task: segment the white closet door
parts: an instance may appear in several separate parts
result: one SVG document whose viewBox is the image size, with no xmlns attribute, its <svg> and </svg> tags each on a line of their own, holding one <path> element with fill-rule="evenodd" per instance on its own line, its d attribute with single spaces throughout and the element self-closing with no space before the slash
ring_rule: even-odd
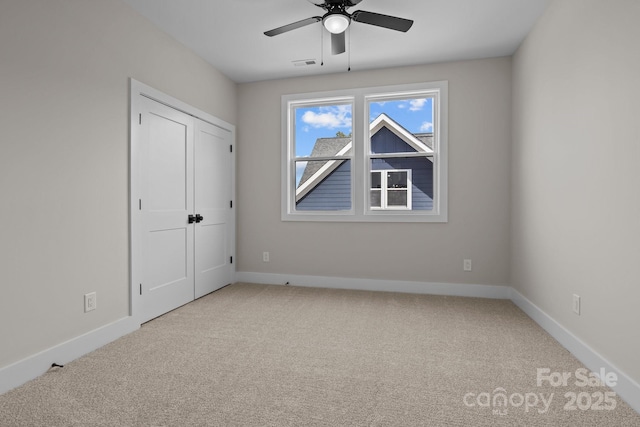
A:
<svg viewBox="0 0 640 427">
<path fill-rule="evenodd" d="M 233 199 L 234 185 L 234 155 L 230 150 L 234 143 L 234 126 L 141 83 L 131 79 L 131 312 L 141 324 L 233 282 L 235 270 L 232 258 L 235 247 L 235 213 L 230 204 Z"/>
<path fill-rule="evenodd" d="M 196 224 L 195 237 L 195 298 L 201 297 L 232 282 L 231 250 L 232 212 L 231 206 L 232 174 L 231 132 L 196 119 L 195 156 L 195 212 L 201 216 L 202 220 Z"/>
<path fill-rule="evenodd" d="M 153 101 L 146 99 L 139 124 L 142 128 L 142 154 L 141 158 L 142 194 L 139 207 L 141 211 L 143 228 L 142 232 L 143 276 L 141 287 L 141 321 L 147 321 L 193 300 L 194 296 L 194 224 L 189 224 L 188 216 L 193 213 L 194 196 L 193 157 L 194 121 L 192 117 Z"/>
</svg>

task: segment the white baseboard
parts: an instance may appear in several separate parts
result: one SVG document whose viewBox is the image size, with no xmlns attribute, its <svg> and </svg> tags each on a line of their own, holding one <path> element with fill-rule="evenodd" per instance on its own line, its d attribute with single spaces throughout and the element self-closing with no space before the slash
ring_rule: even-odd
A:
<svg viewBox="0 0 640 427">
<path fill-rule="evenodd" d="M 55 363 L 63 365 L 138 329 L 141 325 L 135 322 L 132 317 L 126 317 L 50 348 L 0 369 L 0 394 L 4 393 L 29 381 L 36 378 L 44 373 Z"/>
<path fill-rule="evenodd" d="M 288 282 L 291 286 L 313 287 L 341 289 L 378 291 L 456 296 L 488 298 L 495 299 L 509 299 L 510 287 L 506 286 L 462 284 L 438 283 L 365 279 L 294 275 L 244 272 L 236 272 L 236 282 L 255 283 L 277 285 L 283 285 Z"/>
<path fill-rule="evenodd" d="M 570 352 L 591 371 L 597 373 L 603 368 L 608 372 L 615 372 L 618 378 L 617 385 L 612 388 L 616 393 L 620 397 L 637 412 L 640 413 L 640 385 L 599 354 L 546 313 L 516 290 L 510 287 L 511 291 L 510 299 L 523 311 Z"/>
</svg>

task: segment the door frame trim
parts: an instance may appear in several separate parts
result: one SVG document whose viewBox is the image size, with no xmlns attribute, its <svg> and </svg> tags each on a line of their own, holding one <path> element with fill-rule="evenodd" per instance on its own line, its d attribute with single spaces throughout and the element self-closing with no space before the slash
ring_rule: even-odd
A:
<svg viewBox="0 0 640 427">
<path fill-rule="evenodd" d="M 141 228 L 140 215 L 137 215 L 141 180 L 139 168 L 140 160 L 139 144 L 134 143 L 140 139 L 139 115 L 141 110 L 142 97 L 152 100 L 230 132 L 232 149 L 231 156 L 231 196 L 234 203 L 231 209 L 230 230 L 230 252 L 235 259 L 236 233 L 236 191 L 235 187 L 236 165 L 236 131 L 235 126 L 167 94 L 134 79 L 130 77 L 129 84 L 130 106 L 129 133 L 129 197 L 129 266 L 130 278 L 129 315 L 138 321 L 139 307 L 139 287 L 142 277 L 142 256 L 140 252 L 141 244 L 139 231 Z M 231 264 L 233 279 L 236 272 L 236 263 Z"/>
</svg>

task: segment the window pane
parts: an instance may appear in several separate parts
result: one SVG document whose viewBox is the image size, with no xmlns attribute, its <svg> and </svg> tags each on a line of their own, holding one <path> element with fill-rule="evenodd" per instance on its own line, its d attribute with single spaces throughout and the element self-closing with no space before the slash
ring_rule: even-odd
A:
<svg viewBox="0 0 640 427">
<path fill-rule="evenodd" d="M 423 153 L 432 153 L 434 147 L 433 143 L 434 119 L 433 109 L 434 99 L 430 97 L 415 97 L 417 98 L 389 99 L 369 102 L 370 143 L 369 148 L 371 154 L 418 152 Z"/>
<path fill-rule="evenodd" d="M 434 172 L 433 161 L 437 154 L 434 149 L 434 97 L 425 94 L 398 98 L 387 96 L 368 99 L 367 104 L 369 115 L 369 135 L 370 171 L 380 170 L 384 171 L 382 187 L 381 209 L 396 209 L 404 207 L 414 211 L 421 210 L 425 211 L 434 209 Z M 413 155 L 424 152 L 424 157 L 405 157 L 409 153 Z M 383 155 L 379 158 L 374 157 L 378 154 Z M 370 207 L 378 207 L 371 204 Z"/>
<path fill-rule="evenodd" d="M 381 190 L 371 190 L 370 193 L 370 201 L 371 207 L 381 207 Z"/>
<path fill-rule="evenodd" d="M 387 188 L 407 188 L 407 172 L 387 172 Z"/>
<path fill-rule="evenodd" d="M 295 201 L 297 210 L 334 211 L 351 209 L 351 161 L 338 159 L 326 161 L 296 161 L 296 190 Z"/>
<path fill-rule="evenodd" d="M 389 206 L 393 206 L 397 207 L 402 206 L 407 206 L 407 190 L 388 190 L 388 198 L 387 202 Z"/>
<path fill-rule="evenodd" d="M 351 143 L 352 127 L 352 104 L 338 104 L 336 105 L 306 106 L 294 107 L 295 157 L 327 157 L 345 155 L 350 147 L 345 147 Z"/>
<path fill-rule="evenodd" d="M 352 143 L 352 104 L 329 104 L 325 105 L 306 105 L 293 108 L 295 141 L 295 159 L 307 158 L 303 160 L 294 160 L 296 179 L 295 205 L 297 210 L 330 211 L 351 209 L 351 165 L 350 158 L 353 152 Z M 308 159 L 319 158 L 325 159 L 316 161 Z"/>
<path fill-rule="evenodd" d="M 371 188 L 381 188 L 381 172 L 371 172 Z"/>
</svg>

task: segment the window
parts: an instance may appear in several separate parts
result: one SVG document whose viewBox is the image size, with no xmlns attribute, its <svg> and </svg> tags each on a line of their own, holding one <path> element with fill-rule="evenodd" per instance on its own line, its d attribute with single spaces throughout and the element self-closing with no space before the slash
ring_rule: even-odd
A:
<svg viewBox="0 0 640 427">
<path fill-rule="evenodd" d="M 402 170 L 392 169 L 394 170 L 371 171 L 370 209 L 411 209 L 412 204 L 411 177 L 411 170 Z"/>
<path fill-rule="evenodd" d="M 283 156 L 282 161 L 282 220 L 338 221 L 394 221 L 447 222 L 447 81 L 424 84 L 362 89 L 325 93 L 286 95 L 282 97 Z"/>
<path fill-rule="evenodd" d="M 352 134 L 352 106 L 348 100 L 335 100 L 327 102 L 300 103 L 292 107 L 291 113 L 295 121 L 294 136 L 291 142 L 295 157 L 295 210 L 300 211 L 350 211 L 352 206 L 351 178 Z"/>
</svg>

